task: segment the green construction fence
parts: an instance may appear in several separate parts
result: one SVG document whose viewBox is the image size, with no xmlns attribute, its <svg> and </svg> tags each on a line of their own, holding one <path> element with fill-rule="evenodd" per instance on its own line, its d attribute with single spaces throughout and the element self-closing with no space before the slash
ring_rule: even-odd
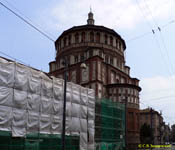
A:
<svg viewBox="0 0 175 150">
<path fill-rule="evenodd" d="M 117 102 L 114 102 L 108 99 L 101 99 L 96 101 L 95 112 L 95 134 L 96 150 L 120 150 L 124 149 L 125 145 L 125 105 Z"/>
<path fill-rule="evenodd" d="M 61 150 L 61 137 L 60 135 L 56 135 L 38 134 L 32 134 L 28 135 L 24 138 L 19 138 L 15 137 L 15 138 L 11 136 L 11 132 L 0 131 L 0 150 Z M 66 136 L 65 140 L 66 144 L 66 150 L 79 150 L 79 137 L 77 136 Z"/>
</svg>

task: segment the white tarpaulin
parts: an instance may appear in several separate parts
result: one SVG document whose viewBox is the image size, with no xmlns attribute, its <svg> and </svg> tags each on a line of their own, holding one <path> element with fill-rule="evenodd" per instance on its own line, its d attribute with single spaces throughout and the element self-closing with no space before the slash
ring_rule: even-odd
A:
<svg viewBox="0 0 175 150">
<path fill-rule="evenodd" d="M 14 68 L 15 70 L 14 64 L 16 63 L 10 62 L 9 62 L 1 58 L 0 59 L 0 85 L 3 86 L 13 87 L 14 85 L 14 72 L 15 74 Z"/>
<path fill-rule="evenodd" d="M 34 112 L 29 110 L 27 116 L 27 133 L 37 133 L 39 130 L 39 113 Z"/>
<path fill-rule="evenodd" d="M 39 72 L 32 69 L 30 69 L 30 71 L 28 79 L 29 83 L 28 81 L 28 92 L 30 93 L 34 93 L 38 95 L 40 95 L 41 87 L 41 77 L 39 76 Z"/>
<path fill-rule="evenodd" d="M 27 109 L 32 111 L 35 112 L 39 112 L 41 104 L 40 97 L 41 99 L 40 95 L 28 93 L 27 100 Z"/>
<path fill-rule="evenodd" d="M 48 114 L 41 114 L 39 120 L 40 133 L 49 134 L 51 134 L 50 127 L 51 129 L 51 118 L 49 117 L 52 117 Z"/>
<path fill-rule="evenodd" d="M 0 130 L 5 131 L 10 131 L 11 129 L 11 124 L 12 112 L 12 108 L 7 106 L 4 106 L 0 105 Z"/>
<path fill-rule="evenodd" d="M 17 64 L 16 62 L 15 67 L 15 83 L 14 87 L 17 89 L 24 91 L 27 91 L 28 87 L 28 82 L 29 72 L 29 68 L 23 65 Z"/>
<path fill-rule="evenodd" d="M 12 111 L 12 136 L 17 137 L 22 137 L 26 135 L 26 125 L 27 125 L 26 121 L 27 117 L 26 114 L 26 110 L 22 109 L 13 108 Z"/>
<path fill-rule="evenodd" d="M 13 103 L 13 107 L 18 108 L 25 109 L 26 111 L 27 103 L 27 92 L 25 91 L 18 90 L 14 89 L 14 94 Z"/>
<path fill-rule="evenodd" d="M 0 105 L 5 106 L 12 106 L 13 102 L 12 103 L 13 95 L 13 89 L 11 88 L 0 86 Z"/>
<path fill-rule="evenodd" d="M 64 84 L 64 80 L 53 77 L 51 77 L 44 73 L 17 63 L 8 61 L 4 59 L 0 58 L 0 130 L 5 131 L 12 131 L 12 137 L 24 137 L 28 134 L 32 133 L 55 134 L 61 134 L 62 130 L 63 99 Z M 80 150 L 85 150 L 89 149 L 94 150 L 94 135 L 95 103 L 95 95 L 94 90 L 88 89 L 80 86 L 73 83 L 67 82 L 66 103 L 66 135 L 76 135 L 80 136 Z"/>
<path fill-rule="evenodd" d="M 57 116 L 54 116 L 54 114 L 51 118 L 51 134 L 61 134 L 62 124 L 61 125 L 62 121 L 61 117 Z"/>
</svg>

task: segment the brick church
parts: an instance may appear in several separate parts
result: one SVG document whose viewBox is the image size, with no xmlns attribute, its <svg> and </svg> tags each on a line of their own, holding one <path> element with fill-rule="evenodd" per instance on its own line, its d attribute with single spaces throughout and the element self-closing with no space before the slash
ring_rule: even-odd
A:
<svg viewBox="0 0 175 150">
<path fill-rule="evenodd" d="M 69 64 L 68 75 L 68 80 L 77 84 L 79 84 L 85 87 L 94 89 L 96 94 L 97 98 L 108 98 L 115 102 L 125 103 L 127 107 L 127 144 L 130 150 L 134 148 L 139 142 L 139 92 L 142 90 L 139 86 L 139 79 L 130 77 L 130 67 L 125 65 L 125 55 L 126 45 L 124 39 L 116 32 L 112 29 L 94 24 L 95 21 L 93 17 L 93 13 L 91 11 L 88 15 L 87 23 L 86 25 L 76 26 L 64 31 L 58 38 L 55 42 L 56 55 L 55 60 L 49 63 L 50 69 L 49 74 L 60 78 L 64 78 L 64 71 L 63 58 L 67 60 Z M 80 65 L 84 62 L 87 66 L 86 69 L 81 69 Z"/>
</svg>

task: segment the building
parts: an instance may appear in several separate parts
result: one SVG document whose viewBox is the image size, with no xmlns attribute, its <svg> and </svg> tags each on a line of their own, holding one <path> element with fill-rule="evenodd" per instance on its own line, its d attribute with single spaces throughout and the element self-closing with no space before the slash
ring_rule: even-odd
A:
<svg viewBox="0 0 175 150">
<path fill-rule="evenodd" d="M 165 127 L 165 123 L 163 122 L 163 118 L 161 114 L 157 111 L 150 108 L 148 108 L 146 109 L 140 110 L 140 127 L 144 124 L 150 125 L 151 128 L 153 133 L 153 144 L 161 144 L 165 143 L 164 134 L 165 134 L 164 130 L 168 127 Z"/>
<path fill-rule="evenodd" d="M 164 139 L 163 139 L 165 144 L 169 144 L 170 142 L 171 131 L 170 128 L 169 124 L 167 124 L 169 125 L 165 124 L 164 129 Z"/>
<path fill-rule="evenodd" d="M 171 127 L 171 128 L 170 140 L 173 144 L 175 141 L 175 125 L 174 123 Z"/>
<path fill-rule="evenodd" d="M 94 20 L 92 11 L 88 14 L 87 25 L 75 26 L 63 32 L 58 38 L 55 42 L 56 55 L 55 60 L 49 63 L 50 69 L 50 75 L 63 78 L 64 70 L 64 66 L 62 63 L 65 59 L 69 64 L 69 80 L 75 83 L 95 90 L 95 93 L 98 98 L 107 98 L 111 99 L 115 102 L 126 103 L 127 105 L 127 139 L 128 145 L 133 145 L 137 146 L 139 142 L 139 92 L 142 90 L 139 86 L 139 80 L 135 78 L 130 77 L 130 68 L 125 65 L 125 54 L 126 46 L 125 42 L 120 35 L 113 30 L 103 26 L 94 25 L 95 20 Z M 81 62 L 85 62 L 87 66 L 85 70 L 80 69 Z"/>
<path fill-rule="evenodd" d="M 0 57 L 0 150 L 61 150 L 61 142 L 63 110 L 64 80 L 50 76 L 46 73 L 11 60 Z M 67 86 L 66 119 L 65 146 L 66 150 L 94 150 L 95 144 L 94 140 L 95 132 L 95 91 L 81 86 L 74 83 L 68 82 Z"/>
</svg>

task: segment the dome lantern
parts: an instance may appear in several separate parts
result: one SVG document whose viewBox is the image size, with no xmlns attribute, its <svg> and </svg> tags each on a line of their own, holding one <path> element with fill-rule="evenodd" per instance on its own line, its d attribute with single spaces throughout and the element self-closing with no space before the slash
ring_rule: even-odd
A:
<svg viewBox="0 0 175 150">
<path fill-rule="evenodd" d="M 94 25 L 94 21 L 95 22 L 93 18 L 93 13 L 91 12 L 91 8 L 90 11 L 88 14 L 87 24 L 90 25 Z"/>
</svg>

